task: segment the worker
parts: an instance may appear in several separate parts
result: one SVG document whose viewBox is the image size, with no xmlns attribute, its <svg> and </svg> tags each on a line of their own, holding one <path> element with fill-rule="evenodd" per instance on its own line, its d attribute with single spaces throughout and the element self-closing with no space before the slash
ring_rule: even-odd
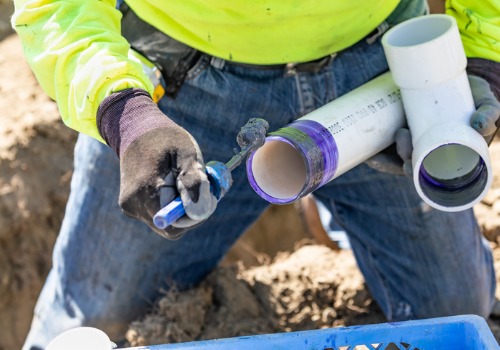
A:
<svg viewBox="0 0 500 350">
<path fill-rule="evenodd" d="M 81 133 L 75 147 L 74 172 L 64 220 L 53 253 L 53 265 L 36 305 L 34 318 L 23 350 L 43 349 L 57 334 L 77 326 L 97 327 L 117 341 L 123 338 L 129 322 L 147 313 L 164 288 L 191 288 L 207 276 L 250 224 L 256 220 L 268 204 L 251 190 L 242 166 L 233 173 L 234 185 L 219 203 L 210 192 L 203 161 L 229 159 L 237 145 L 234 137 L 249 118 L 265 118 L 273 131 L 363 84 L 388 70 L 381 43 L 381 36 L 391 26 L 427 12 L 425 0 L 250 1 L 236 0 L 174 1 L 130 0 L 117 6 L 113 0 L 16 0 L 12 23 L 22 42 L 26 57 L 44 91 L 56 101 L 64 123 Z M 494 301 L 495 279 L 491 251 L 481 234 L 472 210 L 450 213 L 434 210 L 420 200 L 410 177 L 385 171 L 395 167 L 378 159 L 378 169 L 362 164 L 314 192 L 346 232 L 367 286 L 389 321 L 472 313 L 487 317 Z M 492 138 L 499 114 L 500 6 L 498 0 L 447 0 L 447 13 L 456 18 L 468 58 L 468 71 L 477 109 L 470 122 L 483 136 Z M 161 231 L 152 225 L 152 214 L 180 193 L 187 216 Z M 165 94 L 159 101 L 152 100 L 161 89 L 142 67 L 149 61 L 159 68 Z M 398 141 L 399 155 L 408 160 L 411 146 L 408 133 Z M 131 54 L 130 45 L 147 60 L 140 61 Z M 383 159 L 395 159 L 386 150 Z"/>
</svg>

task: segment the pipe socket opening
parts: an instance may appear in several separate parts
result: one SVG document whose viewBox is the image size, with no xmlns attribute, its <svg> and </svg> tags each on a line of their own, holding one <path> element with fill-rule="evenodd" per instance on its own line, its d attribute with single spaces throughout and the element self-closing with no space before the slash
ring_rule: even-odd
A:
<svg viewBox="0 0 500 350">
<path fill-rule="evenodd" d="M 420 166 L 418 176 L 418 183 L 424 195 L 433 202 L 441 206 L 450 208 L 457 207 L 464 207 L 474 202 L 483 194 L 488 182 L 488 172 L 485 162 L 477 152 L 466 146 L 458 144 L 448 144 L 436 148 L 425 157 Z"/>
<path fill-rule="evenodd" d="M 293 201 L 301 192 L 305 186 L 307 177 L 305 161 L 299 151 L 292 145 L 285 141 L 268 139 L 264 145 L 255 152 L 251 161 L 251 171 L 253 178 L 253 182 L 260 188 L 259 194 L 273 203 L 287 203 Z"/>
<path fill-rule="evenodd" d="M 441 16 L 427 16 L 417 21 L 409 21 L 399 26 L 398 30 L 393 31 L 387 34 L 386 39 L 387 44 L 396 47 L 407 47 L 422 44 L 428 42 L 441 36 L 451 29 L 453 25 L 452 21 Z M 421 22 L 425 20 L 425 27 Z"/>
</svg>

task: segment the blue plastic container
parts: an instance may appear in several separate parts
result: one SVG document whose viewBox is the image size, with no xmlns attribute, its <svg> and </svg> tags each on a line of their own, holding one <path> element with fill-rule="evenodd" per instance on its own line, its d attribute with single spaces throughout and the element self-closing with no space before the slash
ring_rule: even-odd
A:
<svg viewBox="0 0 500 350">
<path fill-rule="evenodd" d="M 375 350 L 424 350 L 437 349 L 441 350 L 484 349 L 492 350 L 500 348 L 484 319 L 474 315 L 459 316 L 400 322 L 306 331 L 251 336 L 214 340 L 133 348 L 129 349 L 152 350 L 196 349 L 217 350 Z"/>
</svg>

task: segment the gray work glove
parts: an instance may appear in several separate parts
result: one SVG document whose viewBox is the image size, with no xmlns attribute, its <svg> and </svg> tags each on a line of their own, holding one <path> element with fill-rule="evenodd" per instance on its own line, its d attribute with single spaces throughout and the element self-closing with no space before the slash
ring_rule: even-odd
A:
<svg viewBox="0 0 500 350">
<path fill-rule="evenodd" d="M 365 164 L 376 170 L 390 174 L 412 176 L 412 166 L 411 157 L 413 149 L 411 135 L 409 129 L 405 128 L 401 128 L 397 130 L 395 137 L 395 143 L 384 150 L 365 161 Z"/>
<path fill-rule="evenodd" d="M 192 136 L 185 130 L 166 117 L 159 109 L 146 91 L 139 89 L 129 89 L 109 95 L 100 105 L 97 115 L 97 123 L 100 134 L 110 147 L 115 150 L 120 159 L 120 186 L 119 205 L 127 215 L 142 221 L 162 236 L 171 239 L 178 239 L 186 230 L 196 226 L 208 218 L 216 208 L 217 200 L 211 193 L 200 149 Z M 153 217 L 157 212 L 180 194 L 187 215 L 163 230 L 157 229 L 153 222 Z"/>
<path fill-rule="evenodd" d="M 472 75 L 469 75 L 469 82 L 477 111 L 472 115 L 470 120 L 471 126 L 483 136 L 489 144 L 494 136 L 499 125 L 500 113 L 500 103 L 495 96 L 488 82 L 484 79 L 480 77 Z"/>
<path fill-rule="evenodd" d="M 478 76 L 469 74 L 469 81 L 476 109 L 470 119 L 471 126 L 483 136 L 488 143 L 490 143 L 499 125 L 500 115 L 500 103 L 491 88 L 495 89 L 486 80 Z M 412 176 L 412 166 L 411 157 L 413 149 L 412 144 L 411 135 L 408 129 L 402 128 L 397 131 L 395 139 L 395 143 L 388 148 L 364 162 L 369 166 L 380 171 L 396 175 L 403 175 Z"/>
</svg>

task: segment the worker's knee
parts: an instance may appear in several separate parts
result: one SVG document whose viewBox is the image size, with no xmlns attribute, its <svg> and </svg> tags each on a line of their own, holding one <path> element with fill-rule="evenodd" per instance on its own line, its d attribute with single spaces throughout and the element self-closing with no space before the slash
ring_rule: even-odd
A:
<svg viewBox="0 0 500 350">
<path fill-rule="evenodd" d="M 401 320 L 413 318 L 420 319 L 458 315 L 473 314 L 486 318 L 490 315 L 494 302 L 495 281 L 493 277 L 491 280 L 484 280 L 483 283 L 475 284 L 463 282 L 458 288 L 456 284 L 438 286 L 432 294 L 428 294 L 423 297 L 421 293 L 416 301 L 410 302 L 400 302 L 394 309 L 393 315 L 395 319 Z"/>
<path fill-rule="evenodd" d="M 400 280 L 390 288 L 381 288 L 372 290 L 382 310 L 389 321 L 402 321 L 414 319 L 422 319 L 458 315 L 473 314 L 487 318 L 492 311 L 495 301 L 496 278 L 492 264 L 485 264 L 482 268 L 478 268 L 475 274 L 469 273 L 460 273 L 460 271 L 438 278 L 430 278 L 406 281 L 403 285 Z"/>
<path fill-rule="evenodd" d="M 490 314 L 494 299 L 489 292 L 479 293 L 466 293 L 460 294 L 460 291 L 452 291 L 449 293 L 437 296 L 433 302 L 429 303 L 429 306 L 425 306 L 415 311 L 417 318 L 426 318 L 450 316 L 454 315 L 475 314 L 487 318 Z"/>
</svg>

